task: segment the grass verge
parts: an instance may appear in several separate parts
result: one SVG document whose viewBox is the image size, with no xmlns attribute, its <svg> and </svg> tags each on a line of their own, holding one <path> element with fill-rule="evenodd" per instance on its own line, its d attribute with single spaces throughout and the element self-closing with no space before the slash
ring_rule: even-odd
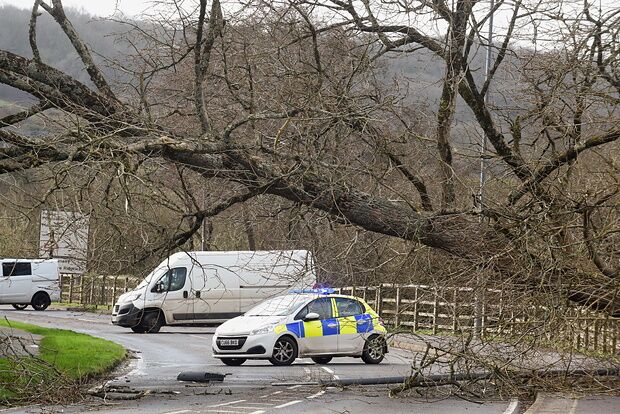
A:
<svg viewBox="0 0 620 414">
<path fill-rule="evenodd" d="M 63 389 L 75 391 L 76 387 L 90 379 L 99 376 L 108 372 L 124 360 L 126 353 L 124 348 L 114 342 L 67 330 L 47 328 L 4 319 L 0 321 L 0 326 L 10 327 L 41 336 L 38 356 L 16 356 L 11 355 L 0 358 L 0 404 L 10 404 L 16 402 L 40 401 L 52 396 L 60 398 Z"/>
</svg>

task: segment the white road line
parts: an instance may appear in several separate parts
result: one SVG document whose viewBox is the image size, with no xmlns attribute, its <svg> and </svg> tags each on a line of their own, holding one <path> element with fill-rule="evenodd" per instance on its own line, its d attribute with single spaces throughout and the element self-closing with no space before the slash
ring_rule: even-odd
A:
<svg viewBox="0 0 620 414">
<path fill-rule="evenodd" d="M 289 389 L 295 389 L 303 386 L 301 385 L 293 385 L 295 386 L 286 387 Z"/>
<path fill-rule="evenodd" d="M 504 414 L 515 414 L 517 411 L 519 403 L 519 400 L 517 399 L 512 399 L 510 403 L 503 413 Z"/>
<path fill-rule="evenodd" d="M 255 411 L 248 414 L 262 414 L 266 411 L 262 410 L 257 410 L 259 411 Z"/>
<path fill-rule="evenodd" d="M 321 367 L 321 368 L 330 374 L 332 374 L 333 376 L 334 372 L 334 371 L 327 367 L 323 367 L 325 366 Z"/>
<path fill-rule="evenodd" d="M 208 408 L 210 408 L 226 406 L 246 401 L 244 398 L 243 400 L 239 400 L 230 402 L 213 405 L 208 406 Z"/>
<path fill-rule="evenodd" d="M 579 400 L 578 399 L 574 399 L 573 405 L 571 407 L 569 414 L 575 414 L 576 412 Z"/>
<path fill-rule="evenodd" d="M 281 393 L 284 391 L 277 391 L 270 394 L 271 395 L 276 395 Z"/>
<path fill-rule="evenodd" d="M 301 400 L 295 400 L 293 401 L 287 402 L 287 403 L 276 406 L 273 408 L 279 409 L 277 408 L 282 408 L 294 405 L 301 402 Z"/>
<path fill-rule="evenodd" d="M 245 411 L 240 411 L 222 410 L 216 409 L 214 410 L 205 410 L 201 412 L 205 412 L 222 413 L 239 414 L 247 414 L 247 412 Z"/>
<path fill-rule="evenodd" d="M 326 391 L 323 390 L 318 392 L 317 393 L 307 397 L 305 398 L 309 399 L 313 399 L 319 397 L 325 393 Z"/>
<path fill-rule="evenodd" d="M 178 414 L 194 412 L 191 410 L 178 410 L 180 411 L 175 411 L 163 413 L 164 414 Z"/>
<path fill-rule="evenodd" d="M 209 338 L 204 336 L 192 334 L 187 335 L 193 337 L 204 340 Z"/>
</svg>

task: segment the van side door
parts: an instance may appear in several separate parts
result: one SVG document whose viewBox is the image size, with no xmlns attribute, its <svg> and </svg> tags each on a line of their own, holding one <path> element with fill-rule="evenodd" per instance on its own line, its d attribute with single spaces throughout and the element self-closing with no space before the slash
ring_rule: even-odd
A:
<svg viewBox="0 0 620 414">
<path fill-rule="evenodd" d="M 0 278 L 0 297 L 3 303 L 20 304 L 29 303 L 32 298 L 32 263 L 29 261 L 2 261 L 2 275 Z"/>
</svg>

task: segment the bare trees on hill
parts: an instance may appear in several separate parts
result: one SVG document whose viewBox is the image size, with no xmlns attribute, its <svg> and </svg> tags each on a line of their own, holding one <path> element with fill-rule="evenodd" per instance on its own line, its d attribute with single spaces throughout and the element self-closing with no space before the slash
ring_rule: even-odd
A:
<svg viewBox="0 0 620 414">
<path fill-rule="evenodd" d="M 247 219 L 248 214 L 275 218 L 294 210 L 298 213 L 284 233 L 299 233 L 297 241 L 329 237 L 338 245 L 338 235 L 364 230 L 369 250 L 379 235 L 388 250 L 391 242 L 403 250 L 414 246 L 417 257 L 441 258 L 444 269 L 458 269 L 467 281 L 480 272 L 490 285 L 509 282 L 527 291 L 540 289 L 615 315 L 620 315 L 618 233 L 618 97 L 620 93 L 618 28 L 620 9 L 599 9 L 590 4 L 523 1 L 495 3 L 499 25 L 488 79 L 474 57 L 489 43 L 483 30 L 491 16 L 487 3 L 465 0 L 400 2 L 338 0 L 229 3 L 198 1 L 193 8 L 170 1 L 160 3 L 163 11 L 143 24 L 126 21 L 122 41 L 140 47 L 116 65 L 133 79 L 124 85 L 110 83 L 95 62 L 93 52 L 68 20 L 60 0 L 35 1 L 30 26 L 32 59 L 0 49 L 0 82 L 37 97 L 39 104 L 2 119 L 0 168 L 4 174 L 36 168 L 50 170 L 55 179 L 47 198 L 65 175 L 79 175 L 84 192 L 98 185 L 97 203 L 109 203 L 112 187 L 121 194 L 128 215 L 157 224 L 155 205 L 168 212 L 164 223 L 174 223 L 173 232 L 141 233 L 147 254 L 186 246 L 202 231 L 204 222 L 236 209 L 267 241 L 275 229 Z M 49 13 L 73 44 L 95 88 L 91 88 L 40 60 L 37 50 L 36 24 L 39 13 Z M 424 107 L 408 91 L 407 81 L 387 74 L 386 61 L 404 53 L 441 63 L 440 97 L 434 108 Z M 34 138 L 20 134 L 19 122 L 52 109 L 62 111 L 50 135 Z M 483 204 L 478 203 L 479 145 L 482 136 L 491 144 L 483 156 L 488 162 Z M 455 121 L 456 110 L 466 110 L 475 122 L 462 125 Z M 441 277 L 442 271 L 436 263 L 426 263 Z M 493 100 L 483 98 L 492 89 Z"/>
</svg>

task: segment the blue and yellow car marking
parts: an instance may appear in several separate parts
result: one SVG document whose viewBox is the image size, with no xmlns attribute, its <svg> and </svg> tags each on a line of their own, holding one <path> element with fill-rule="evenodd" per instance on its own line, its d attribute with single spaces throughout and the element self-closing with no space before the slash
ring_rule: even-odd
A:
<svg viewBox="0 0 620 414">
<path fill-rule="evenodd" d="M 354 298 L 364 304 L 366 313 L 347 317 L 338 317 L 322 320 L 304 322 L 300 321 L 278 325 L 274 329 L 275 333 L 280 334 L 286 332 L 290 332 L 299 338 L 351 334 L 368 333 L 374 331 L 381 333 L 387 333 L 386 329 L 381 323 L 378 316 L 368 304 L 358 298 Z M 335 301 L 332 297 L 332 307 L 333 315 L 337 315 L 337 310 L 335 305 Z"/>
</svg>

